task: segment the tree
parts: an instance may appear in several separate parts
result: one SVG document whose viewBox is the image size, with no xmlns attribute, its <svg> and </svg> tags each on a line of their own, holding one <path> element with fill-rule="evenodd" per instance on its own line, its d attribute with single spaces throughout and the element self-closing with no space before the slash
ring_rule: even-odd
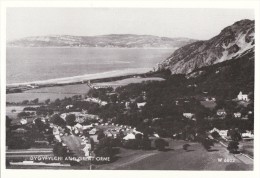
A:
<svg viewBox="0 0 260 178">
<path fill-rule="evenodd" d="M 220 138 L 220 136 L 218 132 L 215 131 L 211 134 L 214 139 L 216 139 Z"/>
<path fill-rule="evenodd" d="M 38 104 L 39 102 L 39 98 L 37 98 L 31 101 L 33 104 Z"/>
<path fill-rule="evenodd" d="M 45 129 L 45 125 L 40 118 L 38 118 L 34 120 L 36 126 L 40 132 L 44 130 Z"/>
<path fill-rule="evenodd" d="M 230 136 L 232 141 L 237 141 L 237 142 L 241 140 L 242 139 L 241 135 L 238 130 L 239 129 L 231 129 L 229 130 L 227 135 Z"/>
<path fill-rule="evenodd" d="M 66 124 L 70 126 L 74 126 L 76 124 L 75 120 L 76 122 L 76 116 L 74 114 L 70 114 L 66 116 L 65 121 L 66 119 Z"/>
<path fill-rule="evenodd" d="M 111 158 L 110 159 L 109 158 L 110 162 L 113 157 L 113 150 L 111 142 L 111 138 L 102 138 L 97 145 L 94 151 L 94 152 L 97 158 L 98 157 L 107 157 Z"/>
<path fill-rule="evenodd" d="M 18 113 L 17 117 L 19 118 L 28 117 L 30 114 L 26 112 L 21 112 L 19 113 Z"/>
<path fill-rule="evenodd" d="M 7 116 L 6 117 L 6 128 L 10 128 L 12 120 Z"/>
<path fill-rule="evenodd" d="M 227 148 L 228 149 L 230 153 L 238 153 L 238 149 L 239 147 L 238 148 L 239 142 L 237 141 L 230 141 Z"/>
<path fill-rule="evenodd" d="M 100 130 L 98 133 L 97 138 L 97 140 L 101 140 L 102 139 L 106 136 L 105 135 L 103 131 L 104 130 Z"/>
<path fill-rule="evenodd" d="M 57 114 L 55 114 L 51 117 L 50 122 L 51 122 L 56 125 L 57 125 L 61 127 L 65 127 L 66 126 L 66 122 Z"/>
<path fill-rule="evenodd" d="M 64 157 L 68 156 L 67 148 L 63 146 L 62 147 L 62 143 L 58 142 L 53 146 L 53 153 L 55 156 Z"/>
<path fill-rule="evenodd" d="M 27 105 L 29 102 L 29 100 L 26 100 L 22 101 L 22 104 Z"/>
<path fill-rule="evenodd" d="M 50 103 L 50 99 L 46 99 L 45 102 L 45 104 L 49 104 Z"/>
</svg>

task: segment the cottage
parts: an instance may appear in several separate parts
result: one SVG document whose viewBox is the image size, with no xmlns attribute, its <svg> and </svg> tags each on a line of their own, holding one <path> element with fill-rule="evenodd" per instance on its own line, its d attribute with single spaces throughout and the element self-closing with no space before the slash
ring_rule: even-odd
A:
<svg viewBox="0 0 260 178">
<path fill-rule="evenodd" d="M 241 90 L 237 97 L 238 100 L 241 101 L 249 101 L 248 96 L 247 94 L 243 94 Z"/>
</svg>

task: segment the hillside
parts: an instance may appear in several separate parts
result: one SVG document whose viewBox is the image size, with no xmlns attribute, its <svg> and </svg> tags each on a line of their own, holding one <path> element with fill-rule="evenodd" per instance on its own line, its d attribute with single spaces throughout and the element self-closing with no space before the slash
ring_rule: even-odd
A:
<svg viewBox="0 0 260 178">
<path fill-rule="evenodd" d="M 254 65 L 255 57 L 254 50 L 252 49 L 247 51 L 240 56 L 227 61 L 197 69 L 190 73 L 186 75 L 190 82 L 191 83 L 196 83 L 198 86 L 197 90 L 203 91 L 207 91 L 209 94 L 221 97 L 226 99 L 235 98 L 237 94 L 241 91 L 245 93 L 253 94 L 254 90 Z"/>
<path fill-rule="evenodd" d="M 187 45 L 182 47 L 177 50 L 169 57 L 158 65 L 158 69 L 170 69 L 173 74 L 179 73 L 183 73 L 187 74 L 198 68 L 215 64 L 238 57 L 243 53 L 248 50 L 254 48 L 254 21 L 248 20 L 242 20 L 237 22 L 232 25 L 225 28 L 220 32 L 220 34 L 208 40 L 204 41 L 198 41 Z"/>
<path fill-rule="evenodd" d="M 37 36 L 24 38 L 17 40 L 11 41 L 7 43 L 7 46 L 12 47 L 97 47 L 120 48 L 174 48 L 174 49 L 191 43 L 197 40 L 185 38 L 171 38 L 146 35 L 121 34 L 109 34 L 111 35 L 91 36 L 77 36 L 63 35 L 41 36 Z"/>
</svg>

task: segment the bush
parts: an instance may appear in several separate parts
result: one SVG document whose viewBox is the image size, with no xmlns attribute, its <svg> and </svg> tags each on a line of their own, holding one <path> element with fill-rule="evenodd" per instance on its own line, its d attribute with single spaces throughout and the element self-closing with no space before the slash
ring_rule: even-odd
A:
<svg viewBox="0 0 260 178">
<path fill-rule="evenodd" d="M 130 140 L 124 141 L 123 145 L 125 148 L 132 149 L 138 149 L 140 146 L 140 141 L 136 139 L 132 139 Z"/>
<path fill-rule="evenodd" d="M 155 141 L 155 145 L 156 149 L 158 149 L 160 151 L 164 151 L 166 146 L 169 146 L 168 142 L 167 142 L 163 139 L 156 139 Z"/>
<path fill-rule="evenodd" d="M 142 149 L 146 150 L 150 150 L 151 148 L 151 140 L 147 139 L 143 139 L 141 143 L 141 145 Z"/>
<path fill-rule="evenodd" d="M 55 144 L 53 148 L 53 152 L 54 156 L 64 157 L 68 156 L 67 148 L 61 145 L 63 144 L 59 142 Z"/>
<path fill-rule="evenodd" d="M 205 140 L 204 138 L 201 142 L 203 146 L 206 150 L 209 150 L 213 145 L 214 147 L 214 145 L 213 141 L 207 138 Z"/>
</svg>

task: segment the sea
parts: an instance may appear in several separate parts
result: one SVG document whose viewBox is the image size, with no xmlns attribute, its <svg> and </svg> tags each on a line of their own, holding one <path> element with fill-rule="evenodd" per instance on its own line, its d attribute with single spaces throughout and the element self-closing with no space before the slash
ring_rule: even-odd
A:
<svg viewBox="0 0 260 178">
<path fill-rule="evenodd" d="M 173 51 L 173 49 L 156 49 L 110 48 L 19 48 L 7 48 L 6 61 L 6 75 L 7 84 L 21 83 L 26 82 L 42 81 L 52 79 L 63 78 L 91 74 L 95 74 L 107 72 L 112 72 L 116 70 L 136 69 L 141 68 L 147 70 L 151 70 L 155 67 L 157 63 L 167 58 Z"/>
<path fill-rule="evenodd" d="M 6 52 L 6 81 L 7 85 L 12 84 L 31 82 L 73 77 L 76 76 L 86 76 L 95 74 L 99 74 L 102 76 L 111 74 L 122 71 L 130 70 L 134 71 L 136 70 L 140 72 L 139 68 L 145 72 L 150 71 L 161 61 L 165 59 L 173 53 L 174 49 L 164 49 L 122 48 L 44 48 L 27 48 L 9 47 Z M 68 86 L 60 88 L 58 87 L 53 87 L 35 90 L 30 90 L 23 93 L 19 93 L 7 94 L 6 101 L 9 102 L 20 102 L 24 100 L 31 100 L 38 98 L 42 101 L 49 98 L 53 100 L 57 98 L 62 98 L 87 92 L 87 87 L 83 85 L 76 85 L 72 86 Z"/>
</svg>

